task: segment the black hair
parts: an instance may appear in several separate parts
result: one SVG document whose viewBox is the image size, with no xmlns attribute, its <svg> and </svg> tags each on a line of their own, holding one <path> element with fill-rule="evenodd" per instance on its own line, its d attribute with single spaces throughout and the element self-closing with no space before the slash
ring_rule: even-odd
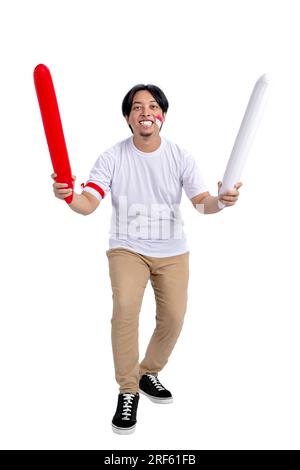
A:
<svg viewBox="0 0 300 470">
<path fill-rule="evenodd" d="M 169 105 L 168 101 L 165 95 L 162 90 L 158 87 L 152 84 L 139 84 L 131 88 L 125 96 L 122 103 L 122 113 L 124 117 L 128 117 L 131 111 L 134 94 L 142 90 L 146 90 L 152 95 L 159 105 L 164 113 L 166 113 L 168 109 Z M 132 133 L 133 133 L 132 127 L 129 125 Z"/>
</svg>

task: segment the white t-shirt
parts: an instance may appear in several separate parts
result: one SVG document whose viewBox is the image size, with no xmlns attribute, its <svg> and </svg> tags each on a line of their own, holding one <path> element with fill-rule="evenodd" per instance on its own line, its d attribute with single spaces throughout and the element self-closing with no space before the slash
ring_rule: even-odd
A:
<svg viewBox="0 0 300 470">
<path fill-rule="evenodd" d="M 189 200 L 200 193 L 208 191 L 194 159 L 188 151 L 181 148 L 162 136 L 160 147 L 154 152 L 143 152 L 135 147 L 132 136 L 107 149 L 98 157 L 82 190 L 92 193 L 100 202 L 111 190 L 112 210 L 109 244 L 110 249 L 120 247 L 149 256 L 158 257 L 164 257 L 178 255 L 188 251 L 186 238 L 183 228 L 183 222 L 179 208 L 183 188 Z"/>
</svg>

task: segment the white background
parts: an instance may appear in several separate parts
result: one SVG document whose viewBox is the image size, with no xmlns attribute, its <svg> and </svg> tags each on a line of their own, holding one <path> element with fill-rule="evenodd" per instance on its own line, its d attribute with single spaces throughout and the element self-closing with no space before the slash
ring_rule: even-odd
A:
<svg viewBox="0 0 300 470">
<path fill-rule="evenodd" d="M 256 0 L 247 1 L 151 0 L 68 1 L 12 0 L 0 3 L 1 83 L 0 91 L 1 215 L 0 448 L 14 449 L 299 449 L 300 392 L 299 369 L 299 308 L 298 279 L 299 257 L 299 199 L 298 178 L 300 149 L 299 138 L 300 81 L 299 52 L 300 34 L 296 1 Z M 176 397 L 173 405 L 157 406 L 141 396 L 136 433 L 129 436 L 114 435 L 110 423 L 116 407 L 118 388 L 115 382 L 110 342 L 111 294 L 106 254 L 111 210 L 110 195 L 89 218 L 75 213 L 53 195 L 51 177 L 52 169 L 33 83 L 33 67 L 42 62 L 49 66 L 54 82 L 78 194 L 100 152 L 132 134 L 121 113 L 121 101 L 129 89 L 137 83 L 154 83 L 163 89 L 171 105 L 161 134 L 193 152 L 212 194 L 216 193 L 255 80 L 266 71 L 272 78 L 272 93 L 242 178 L 243 185 L 237 206 L 207 217 L 196 212 L 184 194 L 181 207 L 190 249 L 189 305 L 184 328 L 173 353 L 160 378 Z M 146 291 L 140 319 L 140 352 L 142 357 L 154 326 L 155 304 L 150 284 Z"/>
</svg>

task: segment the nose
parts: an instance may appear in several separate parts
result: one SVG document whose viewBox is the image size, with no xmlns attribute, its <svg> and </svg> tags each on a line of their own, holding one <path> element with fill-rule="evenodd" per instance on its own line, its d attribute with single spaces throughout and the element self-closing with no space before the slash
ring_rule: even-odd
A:
<svg viewBox="0 0 300 470">
<path fill-rule="evenodd" d="M 152 113 L 148 110 L 150 109 L 144 108 L 143 107 L 142 114 L 144 116 L 150 116 L 151 114 Z"/>
</svg>

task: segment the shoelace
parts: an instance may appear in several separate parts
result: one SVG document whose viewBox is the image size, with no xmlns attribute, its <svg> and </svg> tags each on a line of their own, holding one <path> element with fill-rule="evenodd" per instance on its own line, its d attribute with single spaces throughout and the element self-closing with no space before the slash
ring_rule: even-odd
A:
<svg viewBox="0 0 300 470">
<path fill-rule="evenodd" d="M 165 390 L 165 389 L 160 382 L 157 377 L 149 374 L 147 374 L 147 375 L 153 384 L 159 391 L 164 390 Z"/>
<path fill-rule="evenodd" d="M 135 394 L 129 393 L 124 393 L 123 396 L 123 403 L 122 420 L 130 420 L 130 418 L 132 410 L 131 410 L 133 398 L 135 397 Z"/>
</svg>

